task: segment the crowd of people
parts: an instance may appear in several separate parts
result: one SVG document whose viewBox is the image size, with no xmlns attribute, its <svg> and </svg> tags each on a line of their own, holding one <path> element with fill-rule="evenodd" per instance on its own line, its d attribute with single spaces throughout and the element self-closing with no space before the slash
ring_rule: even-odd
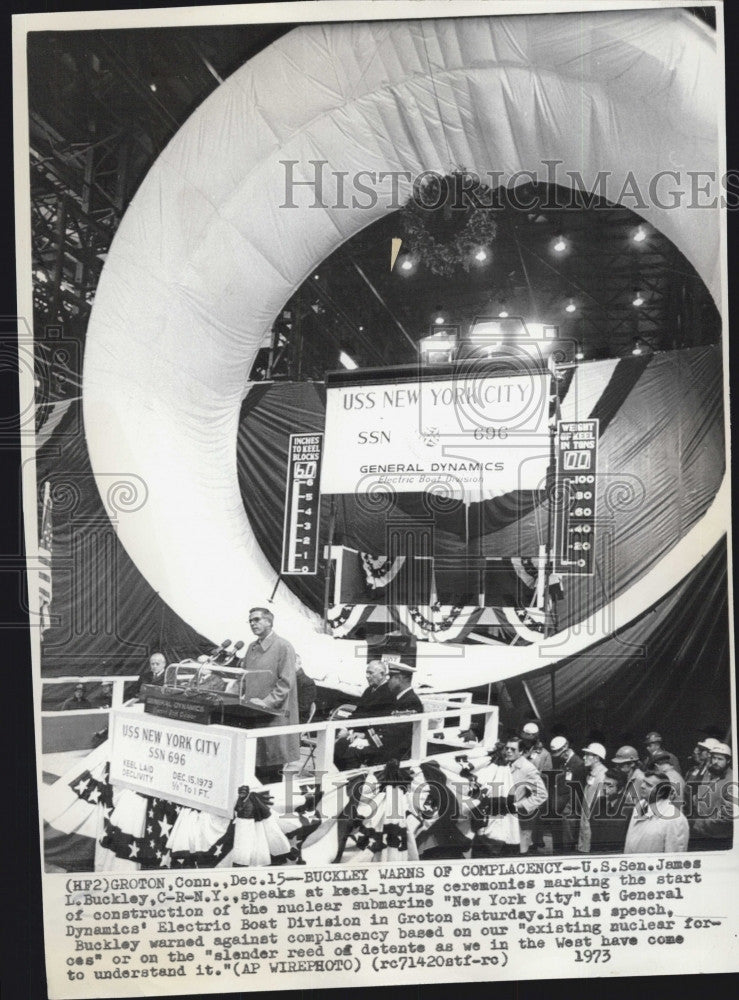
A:
<svg viewBox="0 0 739 1000">
<path fill-rule="evenodd" d="M 684 774 L 678 758 L 664 747 L 661 735 L 654 730 L 646 735 L 642 757 L 634 746 L 624 745 L 609 755 L 603 743 L 592 741 L 582 748 L 572 747 L 565 735 L 554 736 L 546 749 L 538 722 L 529 722 L 517 734 L 496 746 L 495 757 L 512 768 L 516 793 L 509 807 L 518 814 L 521 833 L 520 852 L 524 854 L 547 852 L 580 854 L 673 852 L 727 849 L 732 845 L 733 815 L 738 799 L 733 775 L 731 748 L 714 727 L 702 733 L 703 738 L 696 742 Z"/>
<path fill-rule="evenodd" d="M 633 745 L 623 745 L 610 754 L 597 738 L 579 748 L 560 732 L 545 743 L 539 722 L 530 721 L 505 741 L 499 741 L 490 759 L 510 769 L 513 791 L 507 798 L 506 810 L 518 817 L 521 854 L 549 853 L 560 854 L 644 853 L 728 849 L 732 843 L 734 810 L 738 801 L 727 734 L 713 727 L 701 732 L 685 769 L 655 730 L 646 734 L 641 756 Z M 268 608 L 251 608 L 248 621 L 254 637 L 240 665 L 251 676 L 250 703 L 265 711 L 261 726 L 292 726 L 315 714 L 315 686 L 303 672 L 292 645 L 274 631 L 274 616 Z M 413 688 L 414 668 L 396 655 L 386 655 L 370 660 L 366 668 L 367 685 L 351 714 L 352 723 L 366 719 L 423 713 L 423 705 Z M 338 731 L 333 762 L 342 771 L 410 759 L 413 730 L 411 722 L 346 726 Z M 279 781 L 286 765 L 300 758 L 298 733 L 259 738 L 257 745 L 257 777 L 266 784 Z M 162 653 L 154 653 L 146 664 L 132 693 L 140 695 L 145 685 L 164 685 L 166 661 Z M 80 684 L 64 708 L 78 708 L 85 705 L 84 690 Z M 307 684 L 312 685 L 313 701 L 309 709 L 302 695 Z"/>
</svg>

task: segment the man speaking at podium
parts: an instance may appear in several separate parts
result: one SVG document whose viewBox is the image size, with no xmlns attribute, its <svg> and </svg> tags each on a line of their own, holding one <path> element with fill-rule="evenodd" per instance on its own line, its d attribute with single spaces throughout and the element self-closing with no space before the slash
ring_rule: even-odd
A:
<svg viewBox="0 0 739 1000">
<path fill-rule="evenodd" d="M 274 616 L 268 609 L 257 607 L 249 611 L 249 625 L 256 638 L 249 646 L 244 658 L 244 668 L 247 672 L 249 688 L 249 703 L 277 714 L 269 721 L 265 715 L 265 726 L 280 727 L 299 723 L 295 661 L 296 656 L 292 645 L 273 631 Z M 279 781 L 284 764 L 299 757 L 299 733 L 257 739 L 256 775 L 265 785 Z"/>
</svg>

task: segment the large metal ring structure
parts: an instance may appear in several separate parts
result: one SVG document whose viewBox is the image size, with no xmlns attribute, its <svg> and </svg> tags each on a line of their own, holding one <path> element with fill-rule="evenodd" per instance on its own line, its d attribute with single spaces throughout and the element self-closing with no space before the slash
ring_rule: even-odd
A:
<svg viewBox="0 0 739 1000">
<path fill-rule="evenodd" d="M 159 157 L 134 198 L 117 232 L 98 288 L 88 332 L 84 369 L 84 420 L 95 475 L 130 474 L 145 480 L 147 502 L 117 518 L 118 536 L 143 575 L 180 616 L 213 641 L 243 631 L 247 609 L 268 599 L 276 579 L 250 528 L 236 480 L 236 441 L 240 405 L 257 348 L 290 294 L 335 248 L 392 207 L 390 180 L 375 204 L 351 206 L 351 190 L 337 206 L 335 172 L 446 172 L 461 165 L 478 173 L 532 171 L 545 180 L 545 161 L 558 161 L 558 177 L 577 170 L 587 184 L 608 170 L 603 193 L 635 210 L 683 251 L 719 303 L 719 211 L 685 207 L 695 183 L 686 171 L 717 171 L 716 112 L 720 84 L 713 36 L 686 13 L 675 9 L 574 14 L 315 25 L 293 30 L 245 64 L 198 108 Z M 315 635 L 310 614 L 282 584 L 274 598 L 281 631 Z M 316 206 L 315 187 L 296 185 L 286 198 L 286 171 L 296 180 L 311 180 L 317 167 L 310 161 L 324 161 L 322 205 Z M 623 190 L 630 175 L 640 190 L 657 196 L 644 208 Z"/>
</svg>

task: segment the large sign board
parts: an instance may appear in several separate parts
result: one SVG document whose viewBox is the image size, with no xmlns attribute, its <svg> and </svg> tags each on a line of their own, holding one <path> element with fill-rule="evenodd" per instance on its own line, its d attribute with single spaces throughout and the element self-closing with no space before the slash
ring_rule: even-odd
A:
<svg viewBox="0 0 739 1000">
<path fill-rule="evenodd" d="M 592 419 L 579 421 L 558 421 L 556 475 L 561 502 L 557 510 L 556 527 L 555 570 L 561 574 L 590 575 L 594 572 L 595 530 L 595 512 L 597 481 L 597 449 L 599 420 Z"/>
<path fill-rule="evenodd" d="M 396 492 L 419 492 L 446 482 L 450 490 L 480 499 L 516 490 L 543 488 L 550 454 L 550 434 L 547 420 L 549 373 L 539 370 L 519 371 L 511 375 L 471 373 L 445 378 L 426 377 L 397 383 L 330 386 L 327 391 L 326 432 L 322 493 L 367 492 L 385 483 Z"/>
<path fill-rule="evenodd" d="M 320 495 L 320 486 L 323 433 L 295 434 L 290 435 L 286 484 L 281 575 L 315 574 L 317 569 Z"/>
<path fill-rule="evenodd" d="M 237 732 L 220 727 L 168 720 L 125 710 L 110 712 L 110 736 L 112 743 L 110 762 L 110 782 L 146 795 L 155 796 L 197 809 L 228 817 L 232 815 L 239 781 L 237 766 L 238 746 L 245 737 Z"/>
</svg>

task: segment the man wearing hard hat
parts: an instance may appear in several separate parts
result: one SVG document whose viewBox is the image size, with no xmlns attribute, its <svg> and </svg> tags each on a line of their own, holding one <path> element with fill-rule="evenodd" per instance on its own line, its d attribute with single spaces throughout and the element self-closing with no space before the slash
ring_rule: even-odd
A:
<svg viewBox="0 0 739 1000">
<path fill-rule="evenodd" d="M 540 773 L 552 771 L 552 759 L 550 753 L 544 746 L 541 737 L 541 731 L 537 722 L 528 722 L 522 728 L 520 735 L 524 752 L 527 758 L 536 766 Z"/>
<path fill-rule="evenodd" d="M 550 786 L 550 806 L 551 820 L 549 825 L 552 831 L 554 853 L 574 851 L 578 840 L 582 800 L 588 772 L 580 756 L 571 748 L 568 740 L 560 735 L 552 738 L 550 745 L 554 769 Z"/>
<path fill-rule="evenodd" d="M 651 768 L 654 762 L 654 758 L 657 753 L 667 753 L 671 765 L 678 773 L 682 774 L 682 770 L 678 758 L 670 752 L 664 749 L 662 736 L 657 731 L 651 731 L 645 737 L 645 745 L 647 754 L 643 762 L 644 768 Z"/>
<path fill-rule="evenodd" d="M 641 767 L 637 751 L 633 746 L 625 745 L 618 749 L 611 761 L 623 775 L 626 782 L 626 786 L 624 794 L 626 799 L 631 805 L 635 805 L 643 796 L 644 788 L 644 772 Z"/>
<path fill-rule="evenodd" d="M 730 849 L 732 845 L 733 823 L 736 799 L 732 768 L 732 751 L 728 745 L 717 741 L 711 741 L 711 745 L 707 776 L 702 785 L 697 789 L 693 806 L 693 815 L 690 819 L 690 850 L 707 850 Z"/>
<path fill-rule="evenodd" d="M 577 849 L 579 853 L 589 853 L 591 849 L 591 839 L 590 816 L 593 809 L 599 798 L 607 770 L 605 766 L 606 752 L 605 748 L 601 743 L 594 742 L 582 749 L 582 758 L 588 773 L 585 785 L 579 829 Z"/>
<path fill-rule="evenodd" d="M 684 801 L 685 813 L 689 818 L 697 816 L 696 799 L 699 788 L 709 776 L 708 770 L 711 752 L 715 746 L 720 745 L 721 741 L 711 736 L 707 736 L 696 743 L 691 755 L 693 764 L 687 770 L 685 780 L 685 797 Z"/>
</svg>

